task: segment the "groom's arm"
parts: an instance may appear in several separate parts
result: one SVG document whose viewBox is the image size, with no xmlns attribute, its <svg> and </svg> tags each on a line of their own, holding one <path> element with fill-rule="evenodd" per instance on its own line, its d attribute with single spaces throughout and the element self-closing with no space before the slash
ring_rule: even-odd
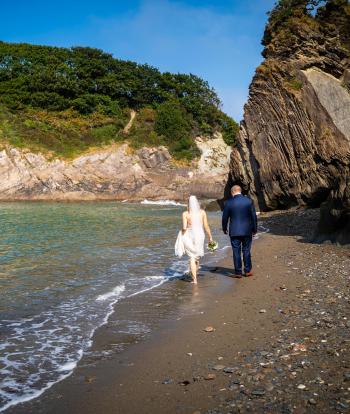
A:
<svg viewBox="0 0 350 414">
<path fill-rule="evenodd" d="M 253 227 L 253 234 L 256 234 L 257 232 L 257 219 L 256 210 L 253 201 L 251 203 L 251 211 Z"/>
<path fill-rule="evenodd" d="M 222 229 L 225 234 L 227 234 L 227 230 L 229 215 L 229 210 L 226 203 L 225 204 L 222 217 Z"/>
</svg>

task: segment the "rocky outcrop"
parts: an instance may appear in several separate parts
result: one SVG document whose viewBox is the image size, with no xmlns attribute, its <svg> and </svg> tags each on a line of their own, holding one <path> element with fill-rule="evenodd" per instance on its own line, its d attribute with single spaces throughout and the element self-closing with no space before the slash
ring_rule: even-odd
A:
<svg viewBox="0 0 350 414">
<path fill-rule="evenodd" d="M 328 9 L 315 19 L 310 18 L 309 26 L 294 21 L 292 29 L 295 40 L 287 49 L 283 48 L 283 43 L 275 41 L 268 45 L 264 52 L 266 59 L 257 70 L 250 87 L 249 100 L 245 107 L 244 117 L 239 134 L 237 147 L 232 151 L 230 169 L 232 180 L 239 183 L 256 199 L 262 210 L 280 209 L 296 206 L 322 206 L 321 220 L 318 227 L 317 238 L 321 240 L 329 239 L 343 243 L 350 242 L 350 192 L 349 188 L 350 164 L 350 96 L 349 89 L 350 53 L 346 46 L 346 35 L 350 30 L 350 15 L 341 15 L 338 27 L 333 24 L 340 15 L 335 14 L 333 21 L 331 15 L 334 11 Z"/>
<path fill-rule="evenodd" d="M 137 151 L 132 150 L 127 144 L 113 145 L 100 150 L 85 154 L 71 161 L 67 161 L 58 159 L 50 160 L 42 154 L 37 154 L 27 151 L 14 148 L 6 148 L 0 152 L 0 200 L 93 200 L 97 199 L 136 200 L 142 200 L 146 198 L 183 200 L 191 193 L 207 198 L 217 198 L 221 196 L 227 180 L 230 150 L 224 142 L 220 133 L 211 139 L 196 138 L 202 154 L 200 158 L 189 165 L 181 165 L 174 161 L 165 147 L 149 148 L 142 148 Z"/>
</svg>

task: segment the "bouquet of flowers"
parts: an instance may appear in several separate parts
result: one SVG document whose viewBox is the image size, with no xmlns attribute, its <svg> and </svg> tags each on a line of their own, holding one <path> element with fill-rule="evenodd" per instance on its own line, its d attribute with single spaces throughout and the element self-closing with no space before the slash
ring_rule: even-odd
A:
<svg viewBox="0 0 350 414">
<path fill-rule="evenodd" d="M 207 247 L 210 252 L 215 252 L 213 251 L 217 250 L 218 246 L 218 242 L 214 241 L 212 241 L 208 243 Z"/>
</svg>

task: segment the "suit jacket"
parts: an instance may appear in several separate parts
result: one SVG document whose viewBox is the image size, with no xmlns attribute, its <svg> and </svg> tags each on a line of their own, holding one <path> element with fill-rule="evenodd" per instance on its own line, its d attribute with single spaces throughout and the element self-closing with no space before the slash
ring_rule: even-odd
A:
<svg viewBox="0 0 350 414">
<path fill-rule="evenodd" d="M 257 219 L 256 212 L 253 201 L 249 198 L 240 194 L 230 198 L 226 201 L 223 212 L 222 221 L 222 228 L 225 233 L 227 231 L 228 221 L 229 223 L 229 234 L 231 237 L 238 236 L 251 236 L 252 234 L 257 232 Z"/>
</svg>

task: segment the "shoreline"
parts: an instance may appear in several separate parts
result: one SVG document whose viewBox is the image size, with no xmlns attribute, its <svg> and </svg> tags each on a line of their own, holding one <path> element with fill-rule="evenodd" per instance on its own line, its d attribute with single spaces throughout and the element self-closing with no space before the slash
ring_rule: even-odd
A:
<svg viewBox="0 0 350 414">
<path fill-rule="evenodd" d="M 28 198 L 0 199 L 0 203 L 23 203 L 27 202 L 32 203 L 38 203 L 42 202 L 53 203 L 79 203 L 108 202 L 113 202 L 127 204 L 135 204 L 152 205 L 185 207 L 187 198 L 169 199 L 138 198 L 132 199 L 127 199 L 111 197 L 109 198 L 86 198 L 70 199 L 60 198 L 56 199 L 54 198 Z M 204 198 L 199 201 L 203 203 L 204 207 L 210 206 L 211 208 L 213 202 L 217 204 L 217 208 L 210 211 L 221 211 L 216 199 L 210 198 Z"/>
<path fill-rule="evenodd" d="M 139 311 L 146 314 L 150 308 L 154 314 L 163 316 L 152 335 L 140 341 L 136 340 L 122 352 L 116 352 L 108 358 L 79 366 L 70 377 L 54 386 L 39 398 L 6 410 L 8 414 L 36 413 L 57 414 L 64 411 L 71 414 L 88 413 L 206 413 L 211 409 L 218 410 L 213 412 L 273 412 L 320 413 L 341 412 L 346 409 L 350 395 L 344 379 L 350 369 L 349 363 L 338 364 L 349 356 L 349 343 L 344 336 L 350 327 L 346 319 L 339 320 L 339 329 L 345 329 L 344 335 L 335 330 L 333 340 L 338 341 L 340 346 L 334 345 L 335 354 L 331 354 L 331 340 L 327 337 L 330 349 L 324 354 L 323 345 L 330 328 L 326 325 L 320 333 L 312 313 L 321 314 L 322 301 L 317 296 L 323 294 L 323 301 L 333 300 L 342 301 L 343 317 L 350 316 L 349 301 L 343 303 L 349 293 L 350 253 L 345 247 L 312 244 L 308 242 L 309 231 L 317 217 L 312 212 L 273 213 L 265 218 L 271 230 L 254 243 L 253 258 L 255 273 L 254 278 L 235 280 L 227 277 L 231 267 L 231 258 L 226 258 L 214 268 L 203 268 L 196 293 L 188 283 L 176 281 L 168 291 L 171 297 L 170 301 L 160 295 L 156 303 L 148 303 L 140 296 L 138 300 Z M 311 269 L 328 258 L 339 258 L 333 269 L 338 269 L 336 290 L 348 290 L 328 299 L 328 279 L 319 279 Z M 112 320 L 95 335 L 93 347 L 102 347 L 115 339 Z M 337 368 L 337 373 L 327 371 L 327 362 Z M 329 310 L 325 307 L 329 323 L 336 329 L 336 322 L 328 317 Z M 214 332 L 204 332 L 206 326 L 213 326 Z M 332 373 L 332 381 L 326 379 Z M 317 379 L 321 372 L 322 382 Z M 306 327 L 310 318 L 311 327 Z"/>
</svg>

